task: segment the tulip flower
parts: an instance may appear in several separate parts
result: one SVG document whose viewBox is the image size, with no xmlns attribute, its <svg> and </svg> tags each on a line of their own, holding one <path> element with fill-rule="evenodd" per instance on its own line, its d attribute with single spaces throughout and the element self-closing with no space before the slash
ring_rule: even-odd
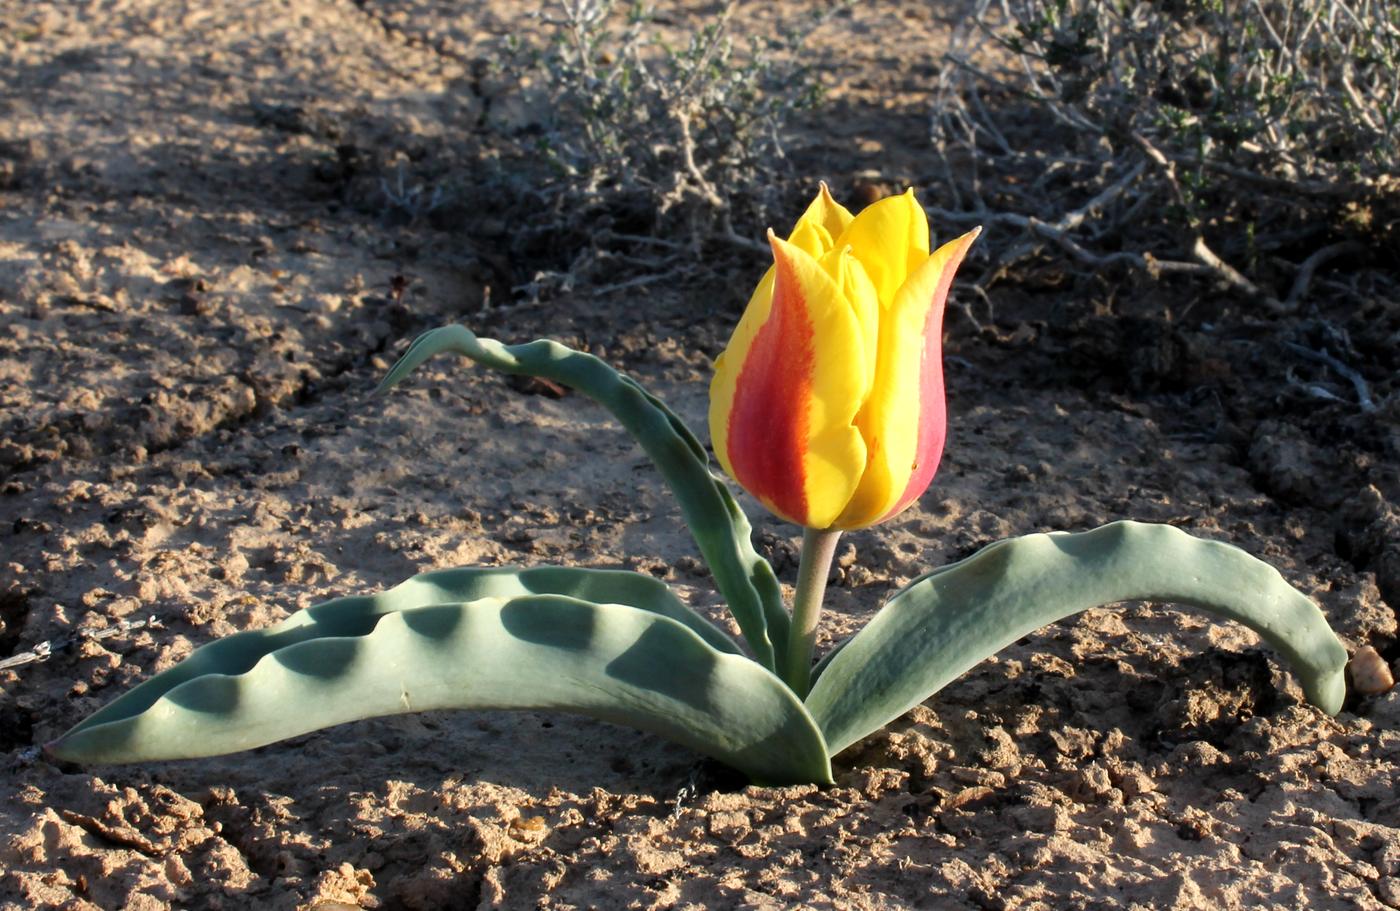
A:
<svg viewBox="0 0 1400 911">
<path fill-rule="evenodd" d="M 954 273 L 980 230 L 969 232 L 930 253 L 928 222 L 912 191 L 876 202 L 854 217 L 823 187 L 786 242 L 769 233 L 775 264 L 758 285 L 725 352 L 717 360 L 711 390 L 710 428 L 716 454 L 726 472 L 778 516 L 807 528 L 849 530 L 884 522 L 909 507 L 930 484 L 940 460 L 947 429 L 940 338 L 944 305 Z"/>
<path fill-rule="evenodd" d="M 981 229 L 974 229 L 931 252 L 927 217 L 911 191 L 876 202 L 855 216 L 836 202 L 825 184 L 785 242 L 768 231 L 775 263 L 757 286 L 725 352 L 716 360 L 709 418 L 714 450 L 725 471 L 777 515 L 806 528 L 784 677 L 799 695 L 805 694 L 826 576 L 840 532 L 885 522 L 911 505 L 930 484 L 940 461 L 947 430 L 941 347 L 942 315 L 954 273 Z"/>
</svg>

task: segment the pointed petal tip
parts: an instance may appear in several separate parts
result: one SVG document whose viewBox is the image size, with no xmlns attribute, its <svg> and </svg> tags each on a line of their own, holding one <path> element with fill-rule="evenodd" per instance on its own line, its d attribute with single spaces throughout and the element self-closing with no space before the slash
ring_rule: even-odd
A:
<svg viewBox="0 0 1400 911">
<path fill-rule="evenodd" d="M 767 231 L 767 239 L 774 255 L 775 262 L 792 258 L 795 252 L 803 252 L 800 247 L 783 238 L 770 227 Z"/>
<path fill-rule="evenodd" d="M 966 232 L 941 245 L 934 251 L 935 255 L 946 250 L 960 261 L 966 254 L 983 231 L 983 226 L 978 226 Z"/>
</svg>

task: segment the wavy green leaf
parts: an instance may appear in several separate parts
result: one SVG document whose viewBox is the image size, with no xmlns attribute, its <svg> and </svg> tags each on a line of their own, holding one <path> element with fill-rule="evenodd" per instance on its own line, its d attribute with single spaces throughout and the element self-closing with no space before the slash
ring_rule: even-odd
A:
<svg viewBox="0 0 1400 911">
<path fill-rule="evenodd" d="M 579 391 L 608 409 L 651 457 L 679 501 L 683 517 L 756 658 L 769 670 L 777 667 L 787 635 L 788 617 L 782 603 L 781 589 L 770 565 L 753 549 L 750 524 L 723 481 L 711 468 L 705 450 L 679 417 L 637 383 L 596 358 L 546 339 L 509 347 L 491 339 L 480 339 L 462 325 L 451 325 L 427 332 L 417 338 L 380 384 L 381 392 L 395 385 L 425 361 L 439 353 L 456 352 L 473 361 L 507 373 L 544 377 Z"/>
<path fill-rule="evenodd" d="M 809 693 L 826 668 L 836 657 L 852 640 L 856 634 L 840 639 L 825 655 L 823 655 L 814 667 L 809 688 Z M 963 565 L 968 560 L 983 556 L 993 548 L 1007 544 L 1016 539 L 1003 539 L 987 545 L 972 556 L 938 568 L 919 578 L 916 582 L 926 582 L 933 577 L 953 570 Z"/>
<path fill-rule="evenodd" d="M 992 654 L 1040 627 L 1089 608 L 1129 600 L 1146 600 L 1186 604 L 1251 627 L 1289 661 L 1310 702 L 1333 715 L 1340 709 L 1345 689 L 1343 675 L 1347 654 L 1316 605 L 1267 564 L 1230 545 L 1195 538 L 1171 526 L 1120 521 L 1079 534 L 1036 534 L 996 543 L 964 561 L 922 577 L 900 592 L 826 664 L 805 704 L 822 729 L 833 755 L 892 721 Z"/>
<path fill-rule="evenodd" d="M 371 617 L 371 628 L 353 635 L 322 635 L 270 651 L 242 674 L 204 673 L 168 688 L 146 708 L 101 722 L 89 718 L 46 749 L 58 759 L 87 762 L 126 762 L 201 757 L 248 749 L 348 721 L 431 709 L 558 709 L 653 732 L 725 762 L 766 784 L 830 780 L 829 760 L 820 732 L 795 696 L 777 677 L 744 656 L 724 653 L 710 646 L 692 629 L 669 618 L 624 605 L 591 603 L 558 595 L 531 595 L 416 608 Z"/>
<path fill-rule="evenodd" d="M 681 602 L 663 582 L 635 572 L 559 567 L 543 567 L 527 569 L 470 567 L 427 572 L 373 595 L 337 598 L 297 612 L 272 627 L 238 633 L 203 645 L 178 665 L 146 681 L 90 716 L 73 730 L 130 717 L 146 710 L 168 691 L 189 680 L 208 674 L 237 675 L 249 670 L 266 655 L 302 641 L 333 636 L 359 636 L 367 634 L 384 614 L 436 605 L 467 602 L 489 597 L 507 598 L 533 594 L 559 594 L 593 602 L 622 604 L 664 616 L 687 626 L 714 649 L 736 655 L 739 651 L 731 639 Z"/>
</svg>

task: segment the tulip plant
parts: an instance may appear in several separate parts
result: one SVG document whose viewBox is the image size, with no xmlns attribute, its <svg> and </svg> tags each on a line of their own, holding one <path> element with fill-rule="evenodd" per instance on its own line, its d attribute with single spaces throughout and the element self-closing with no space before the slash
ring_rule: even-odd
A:
<svg viewBox="0 0 1400 911">
<path fill-rule="evenodd" d="M 104 707 L 46 747 L 51 756 L 70 761 L 111 762 L 206 756 L 249 748 L 353 719 L 440 708 L 560 709 L 656 732 L 735 767 L 759 783 L 831 782 L 831 757 L 890 722 L 985 658 L 1038 628 L 1087 608 L 1128 600 L 1176 601 L 1248 625 L 1288 659 L 1310 702 L 1331 714 L 1343 703 L 1345 651 L 1314 604 L 1267 565 L 1225 543 L 1197 539 L 1174 527 L 1123 521 L 1078 534 L 1034 534 L 995 543 L 964 560 L 932 571 L 895 594 L 866 626 L 813 666 L 813 648 L 830 561 L 839 534 L 889 520 L 913 504 L 929 484 L 941 458 L 946 428 L 941 351 L 941 315 L 954 273 L 977 235 L 972 231 L 931 251 L 926 217 L 911 193 L 879 201 L 854 217 L 823 189 L 786 240 L 769 234 L 775 264 L 762 279 L 714 372 L 709 420 L 715 454 L 726 472 L 769 510 L 806 530 L 791 612 L 773 570 L 752 546 L 750 525 L 693 433 L 661 401 L 596 358 L 549 341 L 507 346 L 453 325 L 420 336 L 380 385 L 392 387 L 431 356 L 450 350 L 499 371 L 541 377 L 575 389 L 606 407 L 648 452 L 672 491 L 748 648 L 686 605 L 658 580 L 638 573 L 566 567 L 449 569 L 420 575 L 376 595 L 340 598 L 301 611 L 270 629 L 244 632 L 213 642 Z"/>
</svg>

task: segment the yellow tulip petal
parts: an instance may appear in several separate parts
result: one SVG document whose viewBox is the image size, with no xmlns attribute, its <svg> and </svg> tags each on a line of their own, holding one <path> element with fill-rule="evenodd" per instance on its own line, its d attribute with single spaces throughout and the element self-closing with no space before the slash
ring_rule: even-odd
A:
<svg viewBox="0 0 1400 911">
<path fill-rule="evenodd" d="M 731 360 L 730 351 L 747 351 L 759 330 L 769 319 L 776 267 L 770 266 L 754 290 L 726 349 L 715 360 L 715 374 L 712 380 L 710 422 L 711 440 L 722 466 L 730 476 L 735 476 L 721 442 L 725 434 L 723 423 L 727 422 L 728 404 L 720 407 L 713 403 L 731 403 L 734 397 L 734 385 L 738 377 L 737 367 L 731 370 L 721 369 L 724 363 Z M 838 232 L 853 216 L 831 198 L 823 182 L 821 192 L 798 221 L 788 239 L 817 258 L 831 249 L 832 243 L 829 225 L 839 224 Z M 736 362 L 742 364 L 742 354 Z"/>
<path fill-rule="evenodd" d="M 727 474 L 737 478 L 728 456 L 727 440 L 729 416 L 736 394 L 736 387 L 742 367 L 760 330 L 770 319 L 776 267 L 770 267 L 755 289 L 725 349 L 715 360 L 710 392 L 709 422 L 712 445 L 719 461 Z"/>
<path fill-rule="evenodd" d="M 882 305 L 887 308 L 892 304 L 895 294 L 911 272 L 925 262 L 929 254 L 929 233 L 926 215 L 910 190 L 904 194 L 880 200 L 862 210 L 836 238 L 835 246 L 839 248 L 849 245 L 874 285 Z"/>
<path fill-rule="evenodd" d="M 865 355 L 864 363 L 867 370 L 866 388 L 873 386 L 877 359 L 880 310 L 878 295 L 863 266 L 847 247 L 833 250 L 820 260 L 823 267 L 841 289 L 843 295 L 850 305 L 858 326 Z"/>
<path fill-rule="evenodd" d="M 943 383 L 941 339 L 944 305 L 956 270 L 979 232 L 978 228 L 942 246 L 917 267 L 896 292 L 891 306 L 882 315 L 874 386 L 856 422 L 867 445 L 867 468 L 855 492 L 833 527 L 845 529 L 860 528 L 890 519 L 914 502 L 931 481 L 941 458 L 946 431 L 946 408 Z"/>
<path fill-rule="evenodd" d="M 804 225 L 820 225 L 831 239 L 836 238 L 847 228 L 853 219 L 853 215 L 832 196 L 826 184 L 822 181 L 818 195 L 799 218 L 790 239 L 797 234 Z M 813 255 L 818 256 L 830 250 L 833 244 L 829 242 L 826 247 Z"/>
<path fill-rule="evenodd" d="M 814 221 L 804 219 L 799 221 L 789 238 L 789 242 L 801 249 L 814 258 L 820 258 L 833 248 L 832 236 L 823 225 Z"/>
<path fill-rule="evenodd" d="M 774 282 L 766 298 L 757 292 L 717 368 L 711 391 L 710 429 L 717 455 L 728 473 L 780 517 L 809 527 L 826 528 L 843 510 L 865 467 L 865 442 L 853 422 L 869 390 L 869 372 L 860 325 L 842 289 L 814 257 L 769 232 L 775 260 Z"/>
</svg>

